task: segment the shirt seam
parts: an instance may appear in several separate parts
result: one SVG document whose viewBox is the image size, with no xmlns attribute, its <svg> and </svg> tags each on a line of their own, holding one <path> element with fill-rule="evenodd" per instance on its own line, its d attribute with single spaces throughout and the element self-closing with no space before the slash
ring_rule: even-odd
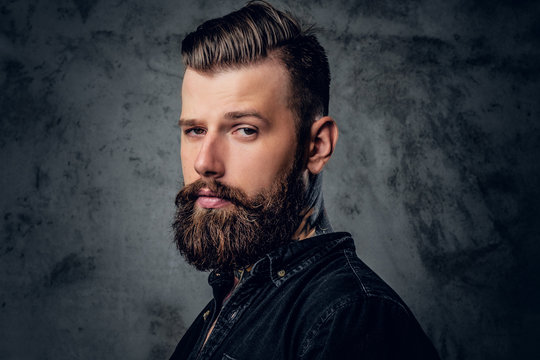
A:
<svg viewBox="0 0 540 360">
<path fill-rule="evenodd" d="M 300 346 L 301 352 L 299 355 L 300 359 L 304 357 L 313 344 L 313 340 L 318 334 L 323 325 L 331 318 L 340 310 L 345 307 L 354 303 L 358 299 L 354 298 L 347 298 L 343 299 L 332 307 L 327 309 L 320 317 L 318 321 L 308 330 L 305 337 Z"/>
<path fill-rule="evenodd" d="M 365 294 L 369 296 L 370 294 L 370 293 L 364 285 L 362 281 L 355 268 L 356 267 L 353 267 L 350 261 L 349 256 L 347 253 L 347 249 L 343 249 L 343 252 L 348 264 L 350 268 L 354 274 L 356 278 L 360 284 Z"/>
<path fill-rule="evenodd" d="M 397 305 L 403 309 L 407 314 L 409 311 L 404 305 L 404 304 L 392 297 L 380 294 L 376 294 L 368 290 L 361 279 L 357 271 L 356 267 L 352 265 L 349 258 L 350 254 L 350 249 L 344 249 L 343 251 L 346 258 L 348 264 L 350 268 L 354 274 L 357 280 L 360 284 L 367 298 L 368 297 L 373 297 L 387 300 Z"/>
</svg>

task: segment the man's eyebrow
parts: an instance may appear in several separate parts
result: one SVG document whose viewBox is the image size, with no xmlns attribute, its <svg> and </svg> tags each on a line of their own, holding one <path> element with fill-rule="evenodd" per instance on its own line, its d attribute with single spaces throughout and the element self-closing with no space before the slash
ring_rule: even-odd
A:
<svg viewBox="0 0 540 360">
<path fill-rule="evenodd" d="M 181 127 L 187 127 L 195 125 L 198 122 L 194 119 L 181 119 L 183 118 L 179 119 L 178 124 Z"/>
<path fill-rule="evenodd" d="M 245 117 L 254 117 L 259 119 L 265 122 L 268 122 L 268 120 L 256 111 L 252 111 L 248 110 L 249 111 L 237 111 L 227 112 L 224 116 L 225 119 L 230 120 L 236 120 Z M 180 118 L 177 124 L 181 127 L 185 127 L 194 126 L 200 122 L 195 119 L 184 119 Z"/>
<path fill-rule="evenodd" d="M 259 119 L 265 122 L 268 122 L 268 120 L 258 112 L 256 111 L 248 110 L 246 111 L 235 111 L 229 112 L 224 115 L 225 118 L 229 120 L 236 120 L 245 117 L 254 117 Z"/>
</svg>

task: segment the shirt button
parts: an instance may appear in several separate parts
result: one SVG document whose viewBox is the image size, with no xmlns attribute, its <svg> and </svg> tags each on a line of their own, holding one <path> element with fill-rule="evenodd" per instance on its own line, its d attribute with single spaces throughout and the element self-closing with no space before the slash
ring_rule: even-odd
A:
<svg viewBox="0 0 540 360">
<path fill-rule="evenodd" d="M 234 311 L 229 317 L 229 320 L 233 320 L 236 316 L 238 311 Z"/>
<path fill-rule="evenodd" d="M 284 271 L 286 270 L 282 270 L 278 271 L 277 275 L 280 277 L 284 277 L 286 272 Z"/>
<path fill-rule="evenodd" d="M 210 310 L 208 310 L 203 314 L 203 318 L 205 322 L 210 314 Z"/>
</svg>

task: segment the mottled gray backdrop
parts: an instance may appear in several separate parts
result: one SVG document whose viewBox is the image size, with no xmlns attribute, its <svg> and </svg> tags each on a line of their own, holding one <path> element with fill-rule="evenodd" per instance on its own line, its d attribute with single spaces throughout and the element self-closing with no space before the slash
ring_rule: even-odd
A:
<svg viewBox="0 0 540 360">
<path fill-rule="evenodd" d="M 324 178 L 328 209 L 335 228 L 353 233 L 359 256 L 391 284 L 408 303 L 444 359 L 490 359 L 531 358 L 539 335 L 540 175 L 540 2 L 497 0 L 339 1 L 275 1 L 276 5 L 287 8 L 323 28 L 320 38 L 328 53 L 333 74 L 331 112 L 340 125 L 340 142 Z M 166 359 L 185 330 L 210 296 L 205 273 L 194 272 L 175 252 L 170 228 L 174 196 L 181 182 L 177 120 L 181 106 L 179 95 L 183 71 L 179 51 L 181 39 L 205 19 L 222 15 L 243 5 L 243 1 L 2 0 L 0 6 L 1 160 L 0 193 L 0 359 Z"/>
</svg>

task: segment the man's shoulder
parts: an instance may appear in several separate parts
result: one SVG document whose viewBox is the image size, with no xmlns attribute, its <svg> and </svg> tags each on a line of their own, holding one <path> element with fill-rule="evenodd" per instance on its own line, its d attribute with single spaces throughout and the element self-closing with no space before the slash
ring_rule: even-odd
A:
<svg viewBox="0 0 540 360">
<path fill-rule="evenodd" d="M 353 305 L 360 306 L 366 306 L 373 303 L 384 304 L 388 306 L 400 308 L 408 313 L 408 309 L 402 300 L 394 290 L 357 256 L 353 240 L 349 233 L 340 233 L 339 239 L 334 236 L 325 252 L 304 271 L 298 279 L 303 285 L 303 292 L 321 305 L 328 308 Z"/>
<path fill-rule="evenodd" d="M 306 330 L 300 346 L 300 358 L 310 359 L 321 354 L 343 359 L 356 358 L 360 352 L 366 358 L 413 358 L 438 359 L 436 351 L 409 309 L 396 292 L 357 256 L 352 238 L 348 235 L 337 241 L 331 248 L 300 275 L 296 281 L 303 286 L 299 296 L 300 310 L 300 321 Z"/>
</svg>

